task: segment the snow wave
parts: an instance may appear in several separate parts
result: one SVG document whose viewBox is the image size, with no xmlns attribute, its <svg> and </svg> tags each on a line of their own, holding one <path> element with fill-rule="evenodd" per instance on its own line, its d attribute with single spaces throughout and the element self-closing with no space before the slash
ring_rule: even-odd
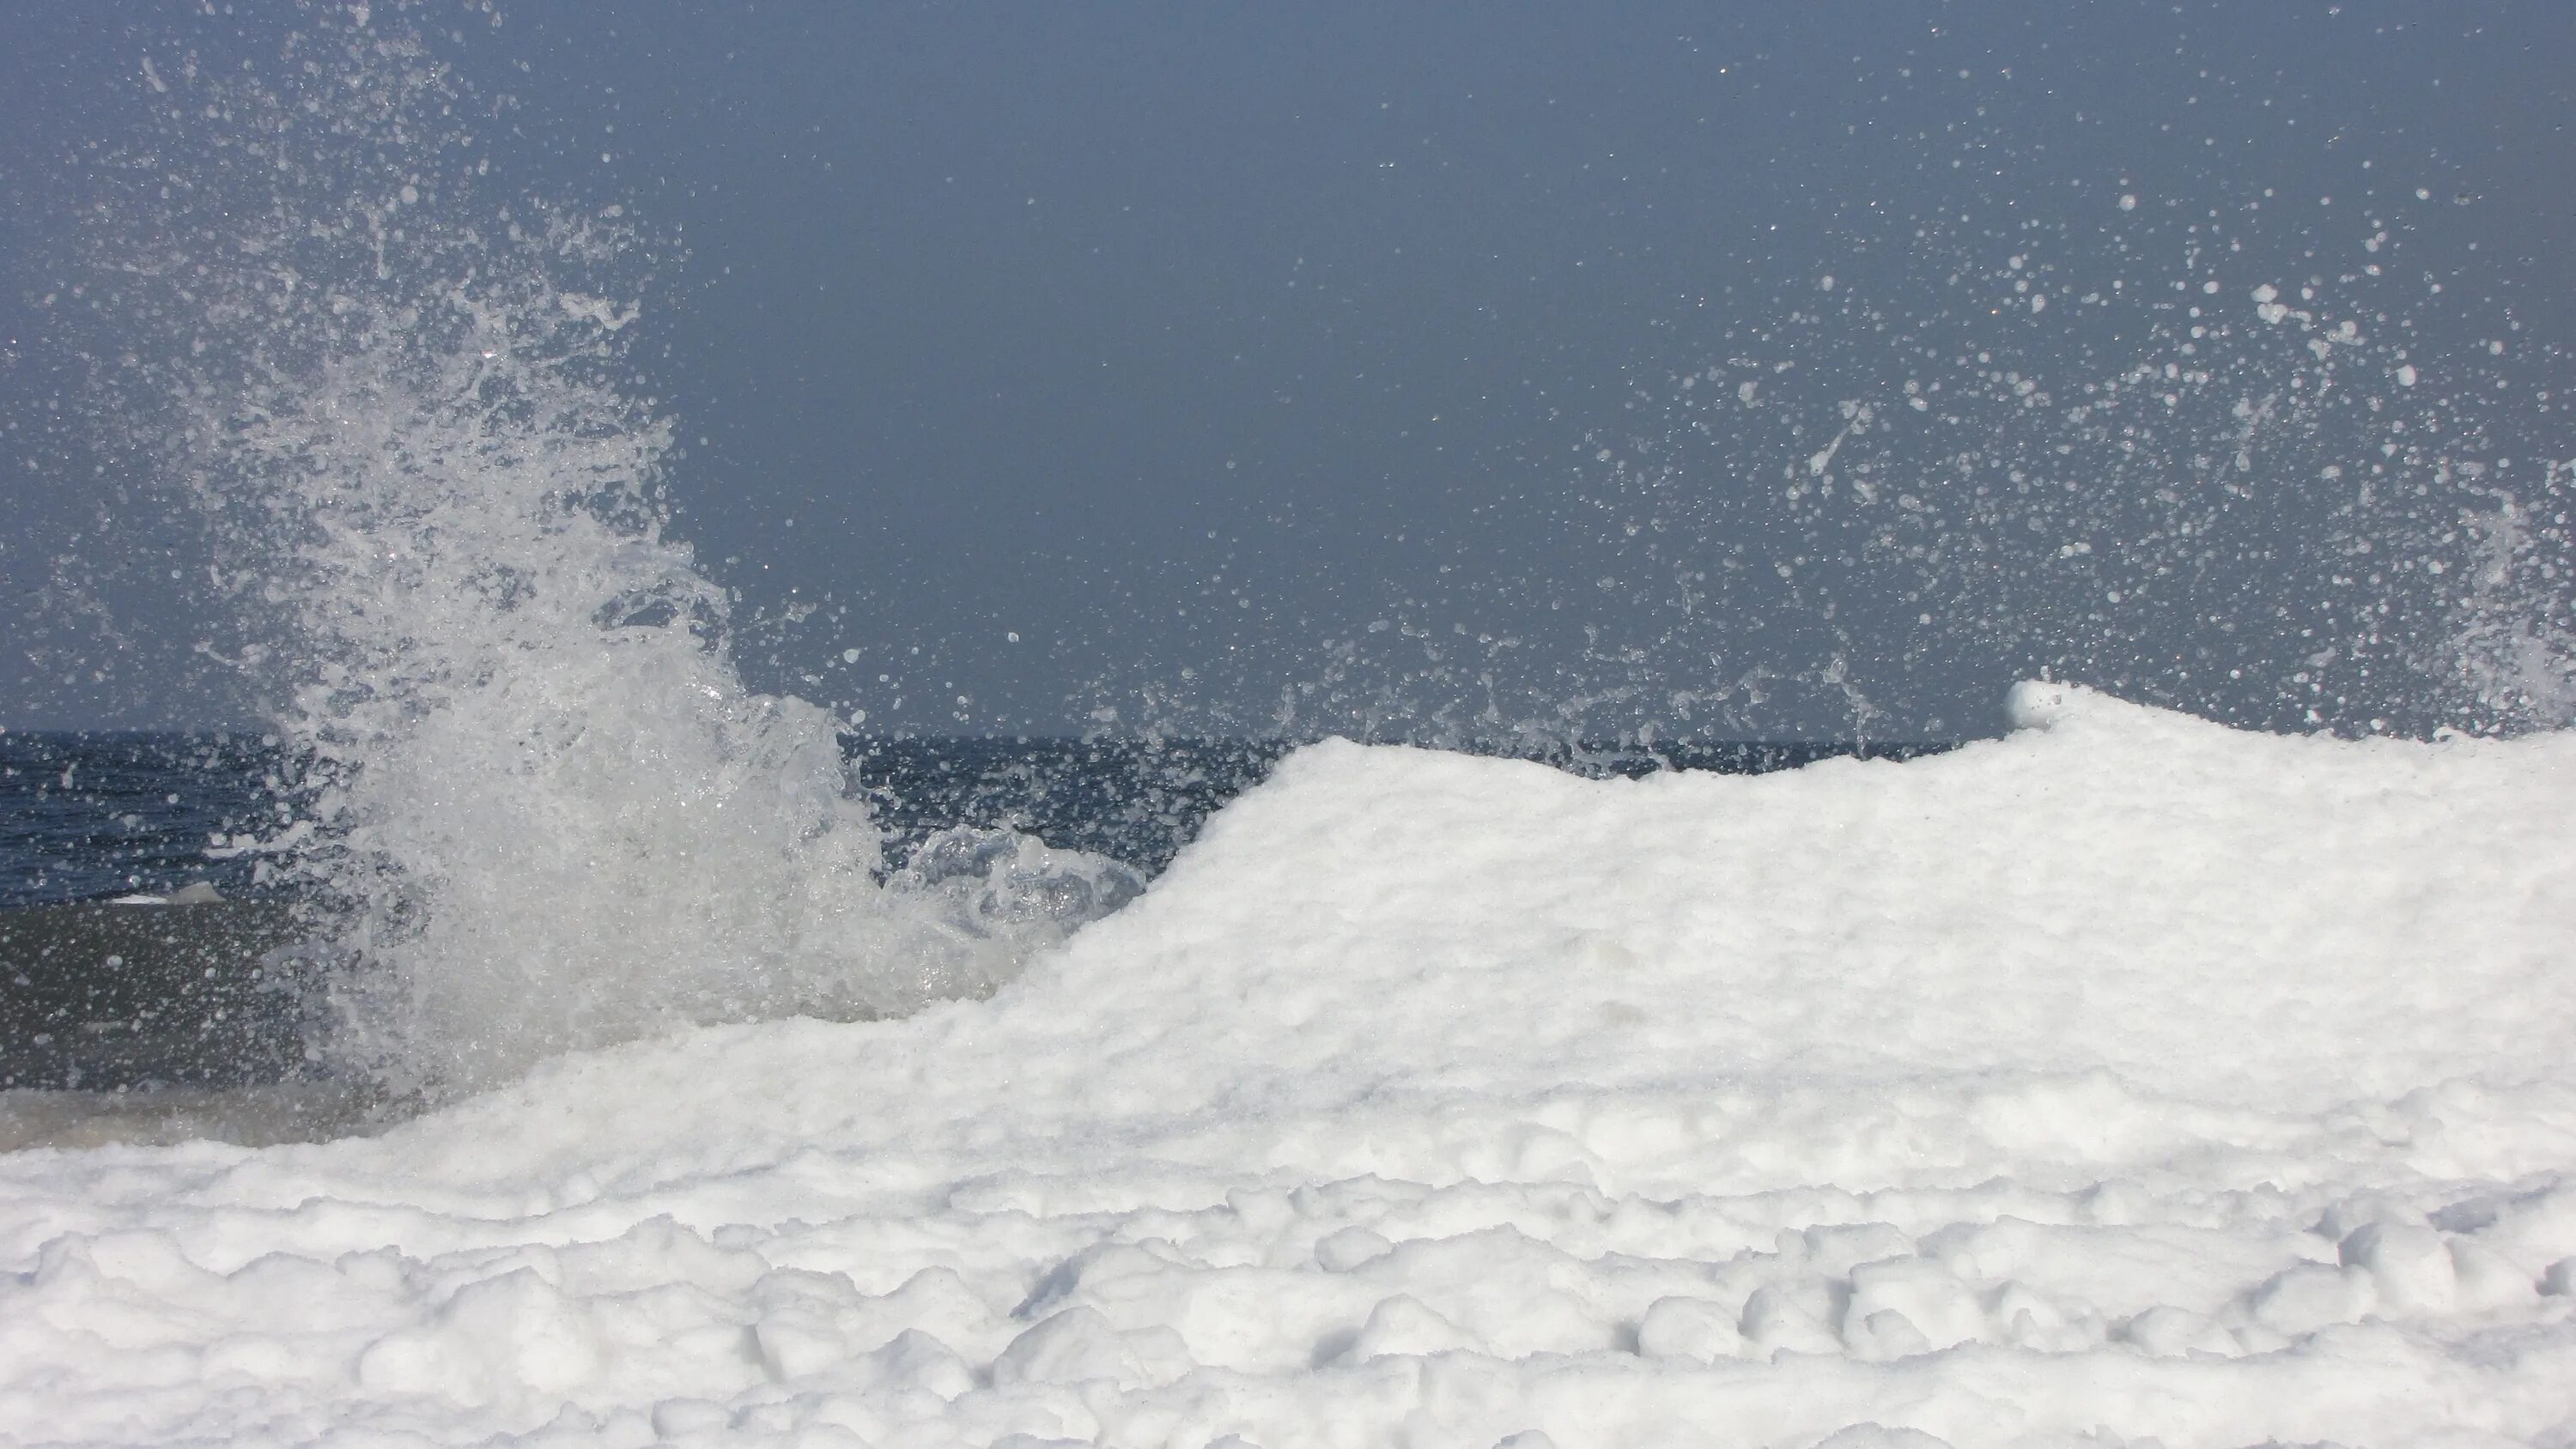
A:
<svg viewBox="0 0 2576 1449">
<path fill-rule="evenodd" d="M 2576 920 L 2576 736 L 2421 744 L 2252 736 L 2069 689 L 2024 687 L 2013 737 L 1902 765 L 1832 761 L 1786 775 L 1585 782 L 1526 764 L 1326 743 L 1229 808 L 1148 894 L 1040 960 L 996 997 L 889 1022 L 733 1025 L 571 1058 L 375 1139 L 250 1151 L 207 1143 L 0 1158 L 0 1421 L 60 1442 L 260 1441 L 1014 1443 L 1923 1443 L 2565 1442 L 2576 1429 L 2576 985 L 2562 965 Z"/>
</svg>

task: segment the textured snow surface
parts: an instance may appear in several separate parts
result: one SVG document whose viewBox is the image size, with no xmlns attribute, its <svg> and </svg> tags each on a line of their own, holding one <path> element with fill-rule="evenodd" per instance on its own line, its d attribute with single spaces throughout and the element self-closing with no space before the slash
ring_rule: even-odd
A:
<svg viewBox="0 0 2576 1449">
<path fill-rule="evenodd" d="M 1524 764 L 1327 743 L 1227 810 L 1166 877 L 991 999 L 868 1026 L 777 1022 L 557 1061 L 521 1084 L 373 1139 L 252 1151 L 210 1144 L 0 1157 L 0 1438 L 9 1442 L 650 1443 L 1293 1445 L 2576 1443 L 2576 842 L 2576 737 L 2421 745 L 2255 737 L 2083 693 L 2025 688 L 2015 736 L 1910 764 L 1831 762 L 1787 775 L 1587 782 Z"/>
</svg>

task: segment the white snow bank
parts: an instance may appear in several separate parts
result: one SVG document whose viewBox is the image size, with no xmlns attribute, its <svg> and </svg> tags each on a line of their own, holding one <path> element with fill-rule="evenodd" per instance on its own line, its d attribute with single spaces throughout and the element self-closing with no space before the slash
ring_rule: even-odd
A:
<svg viewBox="0 0 2576 1449">
<path fill-rule="evenodd" d="M 1423 1444 L 1914 1443 L 2500 1443 L 2576 1441 L 2576 972 L 2576 737 L 2421 745 L 2256 737 L 2063 689 L 2022 693 L 2015 737 L 1904 765 L 1831 762 L 1787 775 L 1589 783 L 1529 765 L 1334 743 L 1305 751 L 1231 808 L 1152 890 L 991 1000 L 879 1025 L 772 1023 L 580 1058 L 380 1139 L 252 1152 L 212 1145 L 0 1157 L 0 1436 L 58 1441 L 974 1444 Z"/>
</svg>

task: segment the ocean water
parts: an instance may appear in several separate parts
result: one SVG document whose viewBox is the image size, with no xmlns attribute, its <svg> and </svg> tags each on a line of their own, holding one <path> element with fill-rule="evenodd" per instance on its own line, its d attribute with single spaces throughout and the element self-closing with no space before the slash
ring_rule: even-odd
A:
<svg viewBox="0 0 2576 1449">
<path fill-rule="evenodd" d="M 253 861 L 207 854 L 208 846 L 262 827 L 275 811 L 276 752 L 251 735 L 51 734 L 19 731 L 0 733 L 0 909 L 103 899 L 129 893 L 163 894 L 197 881 L 208 881 L 229 896 L 252 888 Z"/>
</svg>

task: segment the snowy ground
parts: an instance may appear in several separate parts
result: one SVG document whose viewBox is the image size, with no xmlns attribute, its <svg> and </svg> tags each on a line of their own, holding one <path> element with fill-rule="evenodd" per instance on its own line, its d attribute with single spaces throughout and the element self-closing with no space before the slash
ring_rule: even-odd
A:
<svg viewBox="0 0 2576 1449">
<path fill-rule="evenodd" d="M 2576 737 L 2421 745 L 2253 737 L 2083 694 L 2038 690 L 2013 738 L 1906 765 L 1834 762 L 1786 775 L 1588 783 L 1532 765 L 1335 744 L 1306 751 L 1225 813 L 1152 891 L 989 1000 L 871 1025 L 768 1023 L 578 1058 L 379 1139 L 253 1151 L 211 1144 L 0 1156 L 0 1437 L 12 1443 L 656 1443 L 1290 1445 L 1926 1444 L 2576 1444 L 2576 840 Z"/>
</svg>

